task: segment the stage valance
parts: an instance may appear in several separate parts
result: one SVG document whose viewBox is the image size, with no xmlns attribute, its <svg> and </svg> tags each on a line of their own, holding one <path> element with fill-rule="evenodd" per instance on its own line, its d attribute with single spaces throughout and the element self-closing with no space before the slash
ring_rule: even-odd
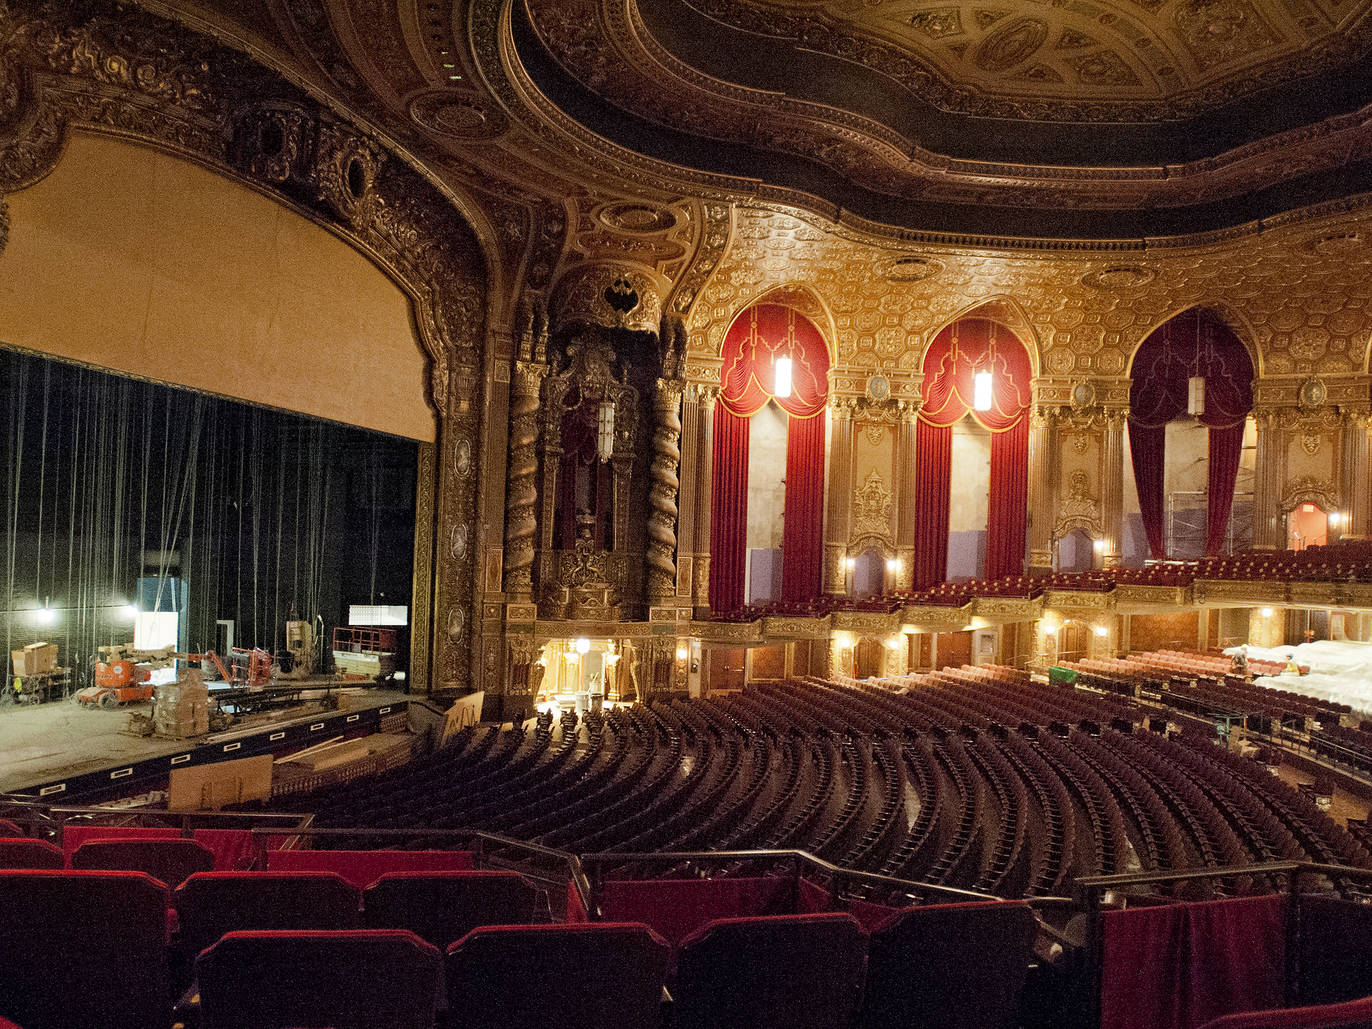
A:
<svg viewBox="0 0 1372 1029">
<path fill-rule="evenodd" d="M 729 329 L 724 342 L 720 404 L 739 417 L 750 417 L 772 398 L 792 417 L 807 418 L 822 412 L 827 401 L 829 357 L 823 337 L 813 322 L 790 308 L 773 304 L 758 304 L 741 314 Z M 792 360 L 792 390 L 788 397 L 776 397 L 774 391 L 777 358 L 788 357 Z"/>
<path fill-rule="evenodd" d="M 924 380 L 920 418 L 932 426 L 951 426 L 969 412 L 983 427 L 999 432 L 1013 426 L 1028 411 L 1031 401 L 1032 366 L 1026 348 L 1011 331 L 987 319 L 970 318 L 959 320 L 944 328 L 929 346 L 923 361 Z M 975 411 L 975 381 L 978 372 L 989 372 L 993 375 L 990 410 Z"/>
</svg>

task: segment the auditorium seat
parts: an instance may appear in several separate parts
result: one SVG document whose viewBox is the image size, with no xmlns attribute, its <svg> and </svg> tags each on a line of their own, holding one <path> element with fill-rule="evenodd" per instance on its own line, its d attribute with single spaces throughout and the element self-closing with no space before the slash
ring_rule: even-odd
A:
<svg viewBox="0 0 1372 1029">
<path fill-rule="evenodd" d="M 867 985 L 856 1025 L 861 1029 L 1001 1029 L 1014 1023 L 1036 933 L 1036 919 L 1026 904 L 993 902 L 926 906 L 903 910 L 872 931 L 869 939 Z"/>
<path fill-rule="evenodd" d="M 677 978 L 673 994 L 679 1029 L 715 1029 L 726 1026 L 741 1029 L 845 1029 L 856 1009 L 861 986 L 865 939 L 857 919 L 848 914 L 810 914 L 716 920 L 685 940 L 677 956 Z"/>
<path fill-rule="evenodd" d="M 454 1029 L 658 1029 L 668 949 L 666 943 L 645 925 L 633 923 L 601 923 L 597 924 L 487 927 L 475 929 L 449 948 L 446 957 L 448 1016 Z"/>
<path fill-rule="evenodd" d="M 396 872 L 383 875 L 363 892 L 363 925 L 376 929 L 405 929 L 442 950 L 479 926 L 534 923 L 539 908 L 540 891 L 518 873 L 506 871 L 456 871 L 452 872 Z"/>
<path fill-rule="evenodd" d="M 420 850 L 273 850 L 268 853 L 268 870 L 281 872 L 320 871 L 335 872 L 361 890 L 385 873 L 401 871 L 444 871 L 472 869 L 472 853 L 463 851 Z"/>
<path fill-rule="evenodd" d="M 432 1029 L 441 976 L 441 958 L 438 950 L 409 932 L 392 930 L 357 930 L 349 931 L 238 931 L 229 933 L 198 956 L 195 967 L 200 997 L 201 1029 L 289 1029 L 308 1026 L 335 1029 Z"/>
<path fill-rule="evenodd" d="M 71 855 L 71 865 L 73 869 L 142 871 L 173 889 L 194 873 L 212 871 L 215 861 L 214 852 L 202 844 L 189 839 L 149 839 L 145 840 L 97 840 L 81 844 Z"/>
<path fill-rule="evenodd" d="M 189 958 L 200 953 L 227 932 L 239 930 L 340 930 L 360 927 L 360 891 L 331 872 L 276 873 L 272 872 L 199 872 L 190 877 L 174 892 L 174 902 L 179 918 L 181 950 Z"/>
<path fill-rule="evenodd" d="M 0 872 L 0 941 L 4 941 L 0 979 L 0 1014 L 29 1029 L 162 1029 L 168 1024 L 171 1007 L 168 976 L 166 921 L 168 890 L 144 873 L 42 870 Z"/>
<path fill-rule="evenodd" d="M 60 869 L 64 867 L 64 858 L 61 849 L 47 842 L 34 839 L 21 838 L 0 838 L 0 869 Z"/>
<path fill-rule="evenodd" d="M 1372 1029 L 1372 996 L 1342 1003 L 1306 1007 L 1260 1011 L 1226 1015 L 1206 1023 L 1201 1029 Z"/>
</svg>

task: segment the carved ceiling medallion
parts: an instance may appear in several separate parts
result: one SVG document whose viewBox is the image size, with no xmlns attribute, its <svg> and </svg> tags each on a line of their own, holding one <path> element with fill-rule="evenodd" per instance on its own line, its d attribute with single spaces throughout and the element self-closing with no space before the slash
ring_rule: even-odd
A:
<svg viewBox="0 0 1372 1029">
<path fill-rule="evenodd" d="M 450 90 L 437 90 L 414 95 L 407 103 L 411 119 L 417 124 L 430 131 L 449 138 L 466 141 L 489 140 L 502 134 L 508 129 L 508 120 L 475 94 L 456 93 Z"/>
<path fill-rule="evenodd" d="M 1106 291 L 1131 289 L 1147 285 L 1157 277 L 1157 270 L 1137 265 L 1113 265 L 1105 268 L 1087 273 L 1081 277 L 1080 281 L 1089 288 Z"/>
</svg>

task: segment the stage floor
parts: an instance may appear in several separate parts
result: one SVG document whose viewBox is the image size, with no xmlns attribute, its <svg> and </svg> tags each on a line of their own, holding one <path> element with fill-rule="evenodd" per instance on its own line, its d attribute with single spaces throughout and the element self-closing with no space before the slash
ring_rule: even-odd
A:
<svg viewBox="0 0 1372 1029">
<path fill-rule="evenodd" d="M 1261 676 L 1253 680 L 1259 685 L 1349 705 L 1366 717 L 1372 717 L 1372 643 L 1348 641 L 1317 641 L 1293 646 L 1264 648 L 1248 645 L 1248 658 L 1284 662 L 1293 654 L 1297 663 L 1310 669 L 1309 674 L 1301 676 Z M 1224 653 L 1233 653 L 1231 648 Z"/>
<path fill-rule="evenodd" d="M 37 705 L 18 705 L 0 709 L 0 791 L 13 791 L 78 774 L 185 751 L 195 746 L 197 741 L 134 736 L 126 733 L 130 712 L 150 713 L 150 704 L 130 705 L 113 711 L 86 707 L 69 700 Z M 359 687 L 344 690 L 354 711 L 411 699 L 405 692 Z M 230 738 L 238 732 L 260 732 L 267 722 L 255 722 L 212 735 L 216 739 Z M 284 723 L 312 715 L 283 709 L 274 721 Z"/>
</svg>

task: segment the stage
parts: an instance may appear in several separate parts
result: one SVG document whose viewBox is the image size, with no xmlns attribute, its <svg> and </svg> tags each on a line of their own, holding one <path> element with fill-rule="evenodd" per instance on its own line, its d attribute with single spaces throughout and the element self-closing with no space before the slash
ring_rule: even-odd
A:
<svg viewBox="0 0 1372 1029">
<path fill-rule="evenodd" d="M 148 713 L 151 705 L 143 704 L 107 710 L 66 701 L 35 705 L 18 705 L 0 710 L 0 792 L 12 792 L 66 778 L 73 779 L 97 771 L 131 765 L 155 758 L 220 750 L 236 739 L 258 734 L 270 727 L 283 727 L 324 717 L 307 689 L 302 707 L 275 712 L 273 718 L 247 721 L 228 730 L 197 739 L 170 739 L 136 736 L 126 732 L 131 712 Z M 357 687 L 342 690 L 349 712 L 356 713 L 403 703 L 411 699 L 403 692 L 375 688 Z"/>
<path fill-rule="evenodd" d="M 1293 675 L 1259 676 L 1253 680 L 1258 685 L 1348 705 L 1365 717 L 1372 718 L 1372 643 L 1345 641 L 1318 641 L 1292 646 L 1265 648 L 1247 645 L 1248 660 L 1268 660 L 1285 664 L 1292 655 L 1298 665 L 1309 667 L 1309 673 L 1298 677 Z M 1232 655 L 1236 647 L 1224 650 L 1226 655 Z"/>
</svg>

